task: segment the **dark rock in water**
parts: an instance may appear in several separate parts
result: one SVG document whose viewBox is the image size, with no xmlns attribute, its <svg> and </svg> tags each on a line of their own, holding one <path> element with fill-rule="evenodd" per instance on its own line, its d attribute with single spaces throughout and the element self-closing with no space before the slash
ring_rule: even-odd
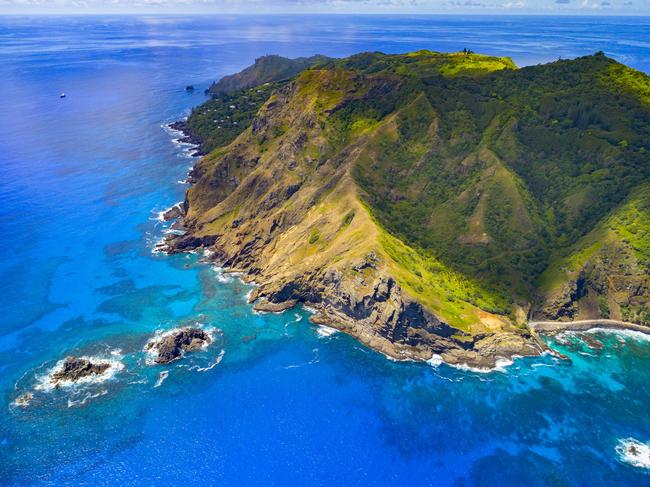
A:
<svg viewBox="0 0 650 487">
<path fill-rule="evenodd" d="M 586 343 L 589 348 L 597 350 L 603 349 L 604 347 L 603 343 L 596 339 L 588 335 L 584 334 L 582 336 L 583 341 Z"/>
<path fill-rule="evenodd" d="M 182 216 L 184 216 L 183 206 L 179 203 L 180 204 L 176 204 L 170 208 L 165 211 L 162 216 L 165 221 L 167 221 L 178 218 Z"/>
<path fill-rule="evenodd" d="M 194 87 L 193 85 L 190 85 L 186 86 L 185 90 L 189 92 L 190 92 L 194 91 Z"/>
<path fill-rule="evenodd" d="M 179 131 L 184 132 L 187 130 L 187 125 L 186 121 L 180 120 L 182 121 L 178 121 L 168 124 L 171 129 Z"/>
<path fill-rule="evenodd" d="M 205 344 L 209 344 L 212 340 L 209 334 L 203 330 L 198 328 L 181 328 L 158 339 L 150 340 L 144 349 L 150 351 L 154 351 L 158 354 L 155 362 L 161 364 L 166 364 L 178 359 L 182 358 L 185 352 L 190 352 L 202 348 Z"/>
<path fill-rule="evenodd" d="M 86 359 L 71 356 L 67 356 L 61 370 L 52 374 L 51 381 L 55 383 L 62 381 L 77 381 L 82 378 L 92 375 L 102 375 L 111 365 L 107 363 L 102 363 L 96 364 Z"/>
<path fill-rule="evenodd" d="M 175 253 L 195 249 L 202 247 L 208 247 L 213 246 L 217 239 L 217 235 L 208 235 L 200 237 L 192 236 L 187 237 L 185 236 L 170 236 L 170 240 L 166 242 L 166 250 L 171 253 Z"/>
</svg>

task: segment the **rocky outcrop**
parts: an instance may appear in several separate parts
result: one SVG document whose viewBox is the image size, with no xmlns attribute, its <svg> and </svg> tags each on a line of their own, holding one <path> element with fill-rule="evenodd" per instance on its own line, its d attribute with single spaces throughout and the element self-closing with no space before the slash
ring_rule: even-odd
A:
<svg viewBox="0 0 650 487">
<path fill-rule="evenodd" d="M 339 329 L 356 337 L 369 346 L 393 358 L 400 360 L 429 360 L 435 355 L 441 356 L 444 361 L 451 364 L 464 364 L 479 368 L 493 368 L 499 358 L 508 358 L 514 355 L 526 356 L 539 354 L 541 350 L 529 335 L 513 333 L 491 333 L 483 335 L 472 335 L 447 325 L 416 302 L 408 298 L 392 278 L 381 278 L 368 295 L 355 297 L 353 289 L 344 290 L 339 286 L 329 289 L 321 303 L 316 305 L 317 312 L 312 321 Z"/>
<path fill-rule="evenodd" d="M 168 221 L 180 218 L 185 215 L 185 210 L 182 203 L 177 203 L 162 213 L 162 217 L 164 221 Z"/>
<path fill-rule="evenodd" d="M 145 350 L 155 354 L 155 362 L 159 364 L 166 364 L 182 358 L 185 353 L 198 350 L 211 343 L 212 339 L 209 333 L 199 328 L 194 328 L 188 327 L 174 330 L 153 339 L 146 344 Z"/>
<path fill-rule="evenodd" d="M 180 236 L 176 236 L 172 234 L 167 237 L 161 245 L 161 250 L 164 250 L 170 253 L 189 251 L 201 248 L 208 248 L 216 243 L 217 235 L 197 236 L 191 234 Z"/>
<path fill-rule="evenodd" d="M 611 319 L 650 325 L 650 316 L 644 312 L 649 302 L 650 276 L 644 263 L 639 260 L 626 241 L 605 244 L 595 252 L 573 272 L 567 272 L 567 278 L 545 294 L 539 308 L 534 314 L 535 320 L 562 321 L 569 321 L 593 319 Z"/>
<path fill-rule="evenodd" d="M 201 156 L 205 154 L 201 148 L 203 142 L 200 137 L 193 133 L 188 124 L 186 120 L 181 120 L 169 124 L 169 128 L 181 132 L 183 135 L 178 141 L 182 143 L 195 145 L 196 147 L 192 152 L 191 156 Z"/>
<path fill-rule="evenodd" d="M 304 303 L 316 312 L 309 320 L 316 324 L 329 326 L 351 335 L 370 347 L 396 360 L 428 360 L 438 355 L 446 362 L 452 364 L 462 364 L 477 368 L 486 369 L 495 367 L 499 359 L 508 359 L 513 356 L 525 356 L 538 355 L 545 348 L 527 331 L 517 331 L 471 335 L 446 324 L 423 308 L 420 304 L 405 296 L 399 285 L 390 277 L 380 277 L 369 287 L 359 279 L 350 278 L 337 271 L 329 270 L 321 277 L 309 276 L 306 280 L 283 283 L 274 291 L 272 285 L 262 285 L 252 293 L 251 298 L 260 300 L 264 309 L 282 310 L 299 302 Z M 368 262 L 374 262 L 375 257 L 363 261 L 355 266 L 356 270 L 368 268 Z"/>
<path fill-rule="evenodd" d="M 76 382 L 85 377 L 101 375 L 107 371 L 110 367 L 109 363 L 102 362 L 98 363 L 94 363 L 87 359 L 73 356 L 67 356 L 60 370 L 54 372 L 51 376 L 51 382 L 55 384 L 66 381 L 67 382 Z"/>
<path fill-rule="evenodd" d="M 297 300 L 290 300 L 276 303 L 265 300 L 261 300 L 261 301 L 254 304 L 253 309 L 259 312 L 276 313 L 280 313 L 292 308 L 297 305 Z"/>
</svg>

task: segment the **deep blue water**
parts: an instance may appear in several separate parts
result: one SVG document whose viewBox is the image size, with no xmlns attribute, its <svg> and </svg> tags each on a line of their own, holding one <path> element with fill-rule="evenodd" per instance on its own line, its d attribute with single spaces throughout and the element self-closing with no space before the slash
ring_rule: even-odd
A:
<svg viewBox="0 0 650 487">
<path fill-rule="evenodd" d="M 151 252 L 164 230 L 156 213 L 183 198 L 183 180 L 192 161 L 162 127 L 203 101 L 202 90 L 214 79 L 240 69 L 262 54 L 343 56 L 365 50 L 400 52 L 425 48 L 444 51 L 463 49 L 512 56 L 520 66 L 600 51 L 650 73 L 650 20 L 642 18 L 332 17 L 169 17 L 0 17 L 0 437 L 0 485 L 219 485 L 650 485 L 649 471 L 624 463 L 615 449 L 622 439 L 650 440 L 650 342 L 639 337 L 595 333 L 606 347 L 594 350 L 580 337 L 570 336 L 552 345 L 572 358 L 571 365 L 548 356 L 517 360 L 509 368 L 486 374 L 427 364 L 395 363 L 340 334 L 321 336 L 303 311 L 255 316 L 246 302 L 247 286 L 201 263 L 198 255 L 166 257 Z M 35 393 L 27 409 L 10 405 L 18 395 L 34 387 L 57 361 L 71 353 L 109 358 L 126 366 L 107 382 Z M 195 322 L 222 330 L 210 348 L 169 366 L 148 366 L 142 348 L 153 332 Z M 199 88 L 192 94 L 183 90 L 189 83 Z"/>
</svg>

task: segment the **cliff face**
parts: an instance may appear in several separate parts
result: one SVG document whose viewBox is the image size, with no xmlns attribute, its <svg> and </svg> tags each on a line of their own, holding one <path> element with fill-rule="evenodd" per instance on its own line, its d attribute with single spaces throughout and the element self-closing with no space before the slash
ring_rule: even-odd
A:
<svg viewBox="0 0 650 487">
<path fill-rule="evenodd" d="M 250 122 L 230 145 L 218 148 L 199 161 L 191 175 L 194 184 L 186 195 L 184 223 L 187 233 L 168 242 L 171 252 L 206 246 L 220 264 L 243 273 L 259 285 L 250 297 L 262 309 L 280 309 L 274 304 L 304 302 L 316 309 L 313 321 L 341 329 L 394 358 L 427 360 L 437 353 L 448 362 L 493 367 L 497 358 L 539 353 L 539 347 L 524 324 L 531 307 L 548 316 L 582 316 L 593 312 L 593 296 L 608 295 L 609 310 L 627 309 L 641 317 L 648 295 L 645 249 L 638 250 L 630 240 L 611 237 L 612 244 L 628 248 L 630 271 L 619 273 L 619 280 L 602 287 L 601 281 L 612 272 L 609 259 L 587 260 L 569 271 L 565 262 L 592 240 L 601 241 L 599 230 L 618 225 L 611 235 L 623 235 L 630 222 L 607 220 L 618 204 L 601 205 L 563 248 L 554 232 L 567 222 L 553 213 L 555 203 L 535 194 L 544 189 L 535 167 L 556 155 L 525 152 L 532 133 L 544 129 L 553 134 L 557 124 L 535 125 L 555 115 L 522 103 L 512 88 L 530 92 L 552 82 L 553 72 L 519 74 L 508 59 L 471 55 L 422 52 L 399 56 L 366 54 L 305 70 L 290 82 L 279 85 Z M 647 180 L 647 158 L 631 136 L 625 149 L 634 144 L 635 153 L 626 159 L 632 169 L 646 171 L 627 182 L 618 201 L 633 200 L 647 210 L 647 200 L 633 191 Z M 545 282 L 544 293 L 537 291 L 537 280 L 546 267 Z M 626 156 L 620 143 L 607 157 Z M 610 60 L 597 59 L 598 69 L 609 69 Z M 561 201 L 580 191 L 567 191 L 554 198 Z M 632 101 L 644 117 L 648 107 Z M 627 290 L 634 280 L 638 300 Z M 612 255 L 608 245 L 599 255 Z M 649 221 L 644 216 L 636 233 Z M 574 69 L 597 69 L 577 64 Z M 582 192 L 593 190 L 583 183 Z"/>
</svg>

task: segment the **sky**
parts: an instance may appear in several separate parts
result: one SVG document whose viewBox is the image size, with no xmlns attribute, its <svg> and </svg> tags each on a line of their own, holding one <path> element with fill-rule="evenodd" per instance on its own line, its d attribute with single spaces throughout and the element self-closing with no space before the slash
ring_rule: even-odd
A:
<svg viewBox="0 0 650 487">
<path fill-rule="evenodd" d="M 79 14 L 92 13 L 249 13 L 393 13 L 415 14 L 422 13 L 475 14 L 556 14 L 581 15 L 650 15 L 650 0 L 322 0 L 318 1 L 314 0 L 0 0 L 0 14 L 14 13 L 18 14 L 61 13 Z"/>
</svg>

